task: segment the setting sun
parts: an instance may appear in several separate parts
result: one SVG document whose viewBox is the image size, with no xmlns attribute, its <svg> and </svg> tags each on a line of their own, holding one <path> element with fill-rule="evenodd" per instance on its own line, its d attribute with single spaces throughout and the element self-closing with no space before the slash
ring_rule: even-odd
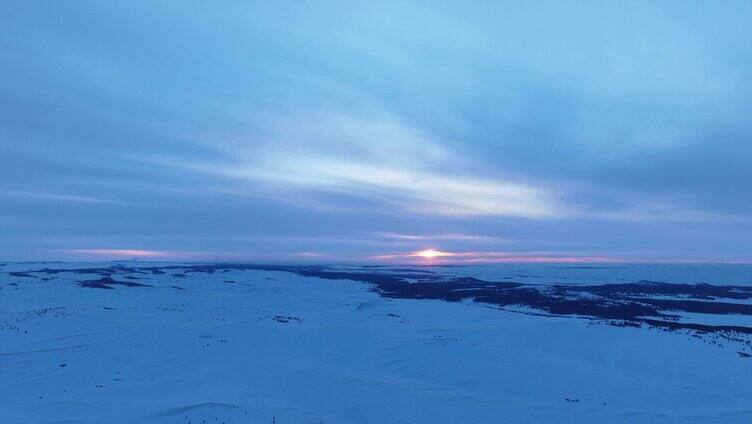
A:
<svg viewBox="0 0 752 424">
<path fill-rule="evenodd" d="M 435 258 L 437 257 L 452 256 L 451 253 L 433 249 L 428 249 L 424 250 L 418 251 L 411 256 L 416 256 L 429 259 Z"/>
</svg>

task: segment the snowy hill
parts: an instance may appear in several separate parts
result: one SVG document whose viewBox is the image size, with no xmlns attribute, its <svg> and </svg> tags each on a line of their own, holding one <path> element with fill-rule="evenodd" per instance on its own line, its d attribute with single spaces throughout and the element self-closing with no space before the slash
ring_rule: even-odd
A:
<svg viewBox="0 0 752 424">
<path fill-rule="evenodd" d="M 752 310 L 750 287 L 718 284 L 690 285 L 644 281 L 611 285 L 552 283 L 485 279 L 460 268 L 444 269 L 111 263 L 13 263 L 0 266 L 0 423 L 42 422 L 271 423 L 744 423 L 752 421 Z"/>
</svg>

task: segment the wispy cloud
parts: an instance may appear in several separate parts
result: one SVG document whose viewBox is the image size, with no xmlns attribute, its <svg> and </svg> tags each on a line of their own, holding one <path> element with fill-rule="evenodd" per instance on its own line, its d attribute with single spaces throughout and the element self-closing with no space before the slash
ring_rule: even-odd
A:
<svg viewBox="0 0 752 424">
<path fill-rule="evenodd" d="M 56 201 L 65 201 L 89 203 L 104 204 L 118 204 L 119 202 L 111 200 L 93 197 L 58 193 L 35 192 L 15 191 L 0 191 L 0 196 L 21 198 Z"/>
<path fill-rule="evenodd" d="M 448 144 L 382 113 L 359 117 L 333 113 L 276 120 L 259 138 L 221 143 L 228 163 L 202 163 L 167 160 L 167 164 L 256 184 L 263 184 L 273 189 L 264 192 L 268 195 L 278 188 L 286 193 L 290 189 L 305 192 L 333 193 L 363 198 L 413 213 L 457 216 L 472 215 L 510 216 L 528 218 L 552 218 L 564 216 L 572 212 L 543 185 L 526 182 L 518 176 L 484 176 L 474 169 L 475 165 L 461 154 L 452 151 Z"/>
<path fill-rule="evenodd" d="M 469 241 L 477 241 L 502 242 L 506 240 L 505 238 L 473 234 L 462 234 L 458 233 L 440 234 L 405 234 L 389 232 L 384 232 L 380 233 L 374 233 L 373 235 L 380 238 L 413 241 L 437 241 L 446 240 Z"/>
<path fill-rule="evenodd" d="M 105 258 L 109 257 L 120 258 L 157 258 L 162 257 L 164 258 L 173 256 L 168 252 L 148 250 L 130 249 L 66 249 L 62 251 L 66 253 L 88 256 L 99 258 Z"/>
</svg>

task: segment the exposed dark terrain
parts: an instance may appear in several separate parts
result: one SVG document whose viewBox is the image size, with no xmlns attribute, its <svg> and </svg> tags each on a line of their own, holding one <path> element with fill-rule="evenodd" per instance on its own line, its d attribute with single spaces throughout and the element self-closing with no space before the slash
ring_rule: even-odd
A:
<svg viewBox="0 0 752 424">
<path fill-rule="evenodd" d="M 735 339 L 735 335 L 752 335 L 752 327 L 740 325 L 712 325 L 681 320 L 682 314 L 687 313 L 752 316 L 752 305 L 742 302 L 752 300 L 752 287 L 731 285 L 695 284 L 681 284 L 647 281 L 623 284 L 581 285 L 542 284 L 523 284 L 512 281 L 485 281 L 470 277 L 460 278 L 448 278 L 431 270 L 400 267 L 351 267 L 234 264 L 210 264 L 204 265 L 130 266 L 117 265 L 108 267 L 69 269 L 44 268 L 8 274 L 17 277 L 33 278 L 63 273 L 73 273 L 97 278 L 79 280 L 80 287 L 110 289 L 118 285 L 133 287 L 150 287 L 135 281 L 140 276 L 149 275 L 172 279 L 181 279 L 193 274 L 227 272 L 231 270 L 257 270 L 289 272 L 301 276 L 335 280 L 350 280 L 371 284 L 375 293 L 388 298 L 441 300 L 450 302 L 471 301 L 491 305 L 524 313 L 559 316 L 570 316 L 600 321 L 617 326 L 633 326 L 647 325 L 668 330 L 691 330 L 698 333 L 711 333 Z"/>
</svg>

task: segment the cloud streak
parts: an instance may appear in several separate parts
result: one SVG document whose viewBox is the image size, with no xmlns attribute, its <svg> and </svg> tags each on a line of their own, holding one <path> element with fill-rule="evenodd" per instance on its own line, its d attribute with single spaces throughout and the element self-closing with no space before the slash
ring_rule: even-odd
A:
<svg viewBox="0 0 752 424">
<path fill-rule="evenodd" d="M 103 258 L 116 258 L 120 259 L 141 258 L 165 258 L 174 257 L 174 255 L 168 252 L 133 249 L 66 249 L 62 252 L 78 255 L 87 256 L 100 259 Z"/>
<path fill-rule="evenodd" d="M 475 165 L 460 153 L 451 151 L 446 144 L 381 113 L 360 117 L 331 113 L 313 117 L 301 116 L 291 117 L 269 129 L 259 138 L 229 143 L 223 147 L 227 163 L 186 163 L 167 160 L 164 164 L 233 179 L 252 185 L 262 184 L 268 187 L 265 193 L 292 190 L 304 192 L 315 191 L 353 196 L 394 206 L 403 211 L 426 215 L 470 216 L 477 215 L 518 217 L 536 219 L 558 218 L 571 214 L 570 208 L 559 202 L 549 188 L 522 181 L 522 178 L 481 176 L 474 169 Z"/>
</svg>

